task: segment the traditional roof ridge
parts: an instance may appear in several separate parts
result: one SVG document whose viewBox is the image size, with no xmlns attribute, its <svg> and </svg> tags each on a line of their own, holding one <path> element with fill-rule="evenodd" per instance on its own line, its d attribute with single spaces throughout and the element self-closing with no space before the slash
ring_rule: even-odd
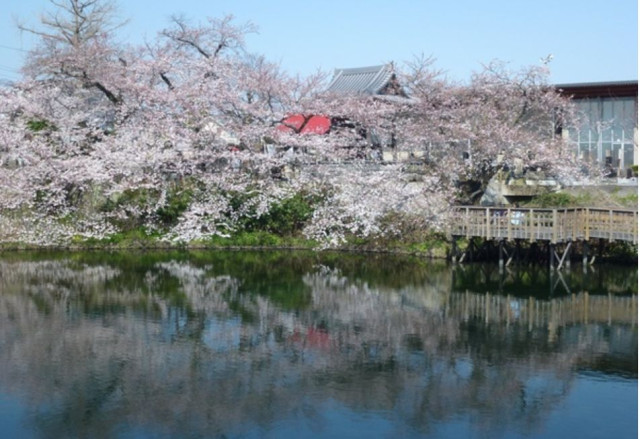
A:
<svg viewBox="0 0 640 439">
<path fill-rule="evenodd" d="M 345 94 L 365 94 L 374 95 L 381 92 L 393 77 L 394 71 L 392 63 L 380 65 L 363 67 L 335 69 L 333 78 L 327 89 L 329 92 Z"/>
</svg>

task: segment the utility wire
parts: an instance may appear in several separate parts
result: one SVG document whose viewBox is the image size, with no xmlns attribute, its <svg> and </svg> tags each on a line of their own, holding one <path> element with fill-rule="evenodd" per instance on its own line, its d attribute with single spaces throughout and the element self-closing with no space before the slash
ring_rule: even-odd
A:
<svg viewBox="0 0 640 439">
<path fill-rule="evenodd" d="M 0 48 L 17 51 L 19 52 L 28 53 L 29 51 L 27 50 L 14 47 L 4 45 L 0 44 Z"/>
<path fill-rule="evenodd" d="M 0 65 L 0 79 L 7 79 L 13 81 L 14 81 L 18 80 L 21 76 L 21 74 L 17 71 L 11 68 L 5 67 L 7 66 Z"/>
<path fill-rule="evenodd" d="M 19 73 L 17 69 L 10 66 L 8 66 L 0 64 L 0 70 L 2 70 L 13 73 Z"/>
<path fill-rule="evenodd" d="M 2 78 L 5 79 L 15 80 L 21 76 L 21 74 L 19 71 L 20 67 L 13 67 L 1 64 L 0 65 L 0 71 L 2 74 Z M 24 53 L 30 52 L 27 50 L 2 44 L 0 44 L 0 49 L 12 50 L 12 51 Z M 7 77 L 11 75 L 11 78 Z"/>
</svg>

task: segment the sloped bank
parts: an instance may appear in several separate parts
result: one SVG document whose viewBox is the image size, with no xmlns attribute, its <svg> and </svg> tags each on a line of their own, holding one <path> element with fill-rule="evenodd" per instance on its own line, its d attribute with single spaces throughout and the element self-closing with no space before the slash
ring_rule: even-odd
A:
<svg viewBox="0 0 640 439">
<path fill-rule="evenodd" d="M 233 191 L 207 185 L 195 179 L 184 179 L 161 186 L 142 186 L 114 192 L 108 185 L 91 184 L 66 187 L 62 195 L 38 191 L 31 202 L 0 211 L 0 249 L 13 250 L 58 248 L 71 249 L 130 249 L 219 248 L 228 249 L 253 248 L 259 249 L 272 248 L 416 253 L 434 258 L 445 258 L 448 253 L 446 237 L 428 230 L 419 216 L 398 212 L 391 212 L 376 219 L 376 224 L 363 232 L 362 222 L 331 224 L 327 227 L 344 229 L 340 240 L 321 241 L 308 234 L 308 228 L 320 206 L 327 213 L 328 194 L 332 188 L 286 190 L 266 196 L 258 191 Z"/>
<path fill-rule="evenodd" d="M 195 229 L 190 233 L 184 221 L 185 214 L 200 201 L 204 190 L 197 181 L 185 180 L 169 184 L 165 187 L 143 187 L 109 194 L 103 185 L 90 185 L 83 189 L 70 187 L 64 197 L 66 208 L 53 211 L 45 193 L 38 193 L 32 206 L 3 210 L 0 214 L 0 249 L 9 250 L 60 248 L 77 250 L 82 249 L 112 250 L 117 249 L 310 249 L 319 250 L 328 249 L 359 252 L 390 252 L 415 254 L 434 259 L 445 259 L 452 253 L 451 242 L 443 233 L 430 230 L 417 215 L 391 211 L 377 220 L 377 233 L 363 234 L 356 230 L 345 233 L 342 241 L 329 245 L 305 235 L 305 228 L 312 219 L 317 206 L 325 201 L 326 194 L 302 190 L 285 193 L 260 206 L 257 197 L 238 192 L 220 190 L 218 195 L 225 201 L 218 216 L 232 226 L 223 233 L 212 233 L 204 221 L 194 221 L 191 226 Z M 547 207 L 604 206 L 627 207 L 637 206 L 637 188 L 609 188 L 603 189 L 572 189 L 539 196 L 527 203 L 526 207 Z M 609 248 L 599 256 L 620 261 L 637 260 L 637 248 L 625 245 L 616 245 Z M 457 246 L 462 247 L 468 243 L 458 241 Z M 179 236 L 194 236 L 191 240 Z M 180 235 L 175 230 L 179 228 L 183 229 Z"/>
</svg>

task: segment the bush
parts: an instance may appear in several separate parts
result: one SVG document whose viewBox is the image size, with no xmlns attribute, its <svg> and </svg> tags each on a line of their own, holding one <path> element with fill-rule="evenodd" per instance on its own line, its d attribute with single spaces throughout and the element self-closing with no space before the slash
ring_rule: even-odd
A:
<svg viewBox="0 0 640 439">
<path fill-rule="evenodd" d="M 174 186 L 167 194 L 165 205 L 157 209 L 156 213 L 164 226 L 171 226 L 177 224 L 179 216 L 186 211 L 190 204 L 193 196 L 193 191 L 190 189 L 180 189 Z"/>
<path fill-rule="evenodd" d="M 28 129 L 33 132 L 38 132 L 46 130 L 55 130 L 55 126 L 50 123 L 49 121 L 42 119 L 37 119 L 33 120 L 29 120 L 26 124 Z"/>
<path fill-rule="evenodd" d="M 109 221 L 121 231 L 126 232 L 136 229 L 145 225 L 150 213 L 150 209 L 157 201 L 160 195 L 158 190 L 154 189 L 139 188 L 137 189 L 128 189 L 119 194 L 113 196 L 106 200 L 99 209 L 102 212 L 107 214 L 125 211 L 127 214 L 125 218 L 109 218 Z"/>
<path fill-rule="evenodd" d="M 272 205 L 268 213 L 257 220 L 259 226 L 263 230 L 280 235 L 280 236 L 293 235 L 302 230 L 313 214 L 315 200 L 313 198 L 302 193 L 296 193 L 293 197 L 285 199 Z"/>
<path fill-rule="evenodd" d="M 291 197 L 282 200 L 271 205 L 268 212 L 260 216 L 255 216 L 252 206 L 241 206 L 243 201 L 248 204 L 249 199 L 243 199 L 238 196 L 234 197 L 231 204 L 234 208 L 239 209 L 243 214 L 239 221 L 241 226 L 244 231 L 251 232 L 261 231 L 281 236 L 293 236 L 300 233 L 313 214 L 315 205 L 318 201 L 318 197 L 313 196 L 303 193 L 297 193 Z M 241 209 L 247 210 L 244 213 Z"/>
<path fill-rule="evenodd" d="M 559 193 L 549 193 L 540 195 L 535 197 L 530 201 L 526 205 L 532 207 L 548 208 L 555 207 L 570 207 L 578 205 L 580 200 L 576 197 L 569 194 L 563 193 L 557 192 Z"/>
</svg>

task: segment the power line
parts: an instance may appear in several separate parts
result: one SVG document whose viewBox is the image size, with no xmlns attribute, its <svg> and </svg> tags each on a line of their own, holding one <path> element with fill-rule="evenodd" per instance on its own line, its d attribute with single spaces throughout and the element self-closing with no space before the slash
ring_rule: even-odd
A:
<svg viewBox="0 0 640 439">
<path fill-rule="evenodd" d="M 16 51 L 26 53 L 30 52 L 27 50 L 18 48 L 4 45 L 0 44 L 0 48 Z"/>
<path fill-rule="evenodd" d="M 5 80 L 15 81 L 16 79 L 21 78 L 20 67 L 14 67 L 6 65 L 0 64 L 0 73 L 2 74 L 1 78 Z M 19 48 L 0 44 L 0 49 L 4 49 L 22 53 L 27 53 L 30 51 Z"/>
<path fill-rule="evenodd" d="M 6 68 L 0 65 L 0 79 L 6 79 L 11 81 L 15 81 L 19 79 L 22 75 L 20 73 L 14 70 Z"/>
<path fill-rule="evenodd" d="M 8 66 L 0 64 L 0 70 L 2 70 L 8 72 L 15 73 L 19 73 L 17 69 L 10 66 Z"/>
</svg>

